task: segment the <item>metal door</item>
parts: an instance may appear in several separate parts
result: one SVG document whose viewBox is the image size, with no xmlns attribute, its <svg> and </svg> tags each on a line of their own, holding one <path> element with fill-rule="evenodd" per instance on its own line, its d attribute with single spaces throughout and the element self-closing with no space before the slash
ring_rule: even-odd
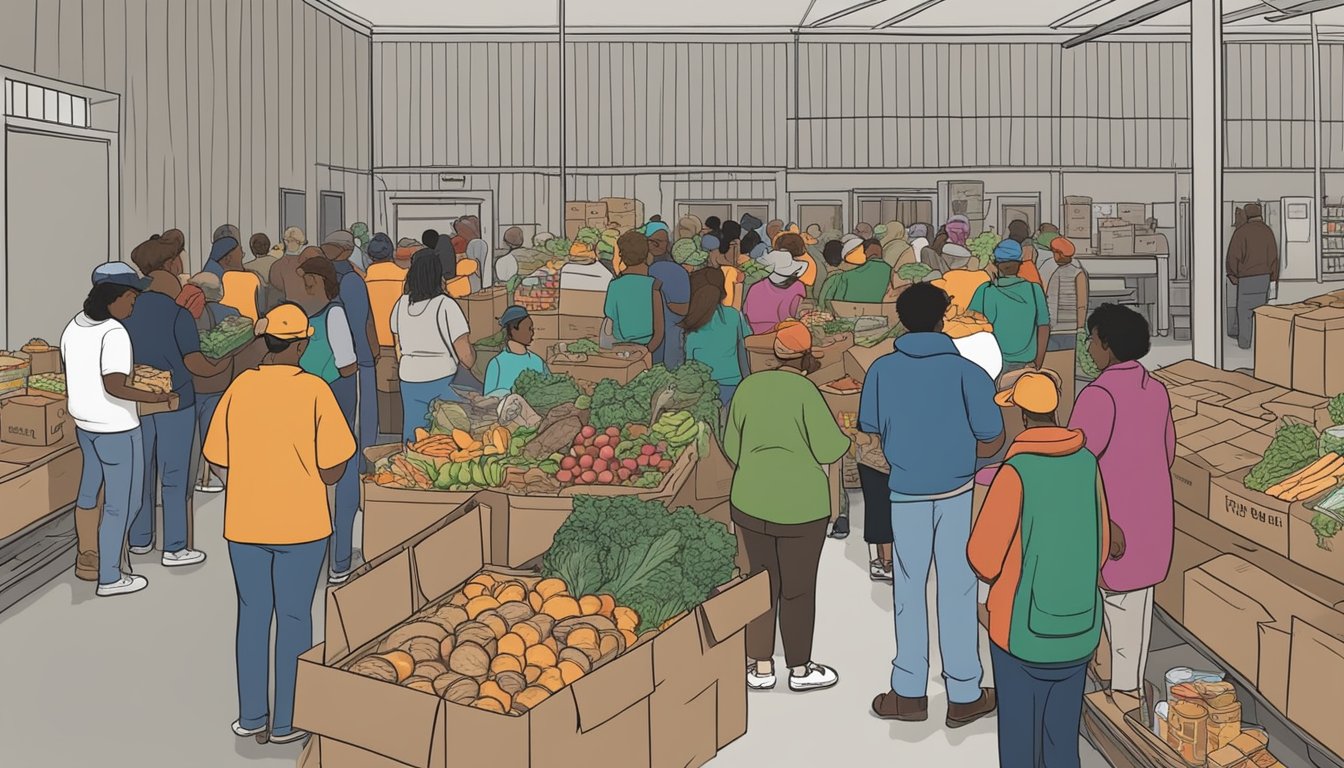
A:
<svg viewBox="0 0 1344 768">
<path fill-rule="evenodd" d="M 280 189 L 280 211 L 281 233 L 291 227 L 297 227 L 303 230 L 309 240 L 320 240 L 320 237 L 314 238 L 307 232 L 306 203 L 306 192 L 287 189 Z"/>
<path fill-rule="evenodd" d="M 1315 280 L 1317 276 L 1317 233 L 1319 229 L 1314 201 L 1307 197 L 1286 197 L 1281 200 L 1279 208 L 1280 218 L 1278 227 L 1268 220 L 1268 208 L 1266 214 L 1267 223 L 1279 234 L 1281 280 Z"/>
<path fill-rule="evenodd" d="M 320 195 L 319 218 L 319 243 L 333 233 L 344 228 L 344 200 L 342 192 L 322 191 Z"/>
</svg>

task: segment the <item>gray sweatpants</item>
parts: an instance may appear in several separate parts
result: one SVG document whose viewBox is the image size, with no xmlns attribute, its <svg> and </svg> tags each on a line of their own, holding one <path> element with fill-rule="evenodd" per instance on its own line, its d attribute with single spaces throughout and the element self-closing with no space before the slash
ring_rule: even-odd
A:
<svg viewBox="0 0 1344 768">
<path fill-rule="evenodd" d="M 1252 345 L 1254 326 L 1254 313 L 1255 309 L 1268 303 L 1268 294 L 1271 280 L 1269 275 L 1256 275 L 1258 276 L 1241 277 L 1236 285 L 1237 293 L 1237 332 L 1238 346 L 1242 349 L 1250 349 Z"/>
</svg>

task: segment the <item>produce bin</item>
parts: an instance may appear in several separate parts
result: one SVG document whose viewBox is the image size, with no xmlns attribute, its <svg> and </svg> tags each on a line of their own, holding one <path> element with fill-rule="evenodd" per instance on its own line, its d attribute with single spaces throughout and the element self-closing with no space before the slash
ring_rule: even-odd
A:
<svg viewBox="0 0 1344 768">
<path fill-rule="evenodd" d="M 605 379 L 611 379 L 622 385 L 627 384 L 637 375 L 651 367 L 651 355 L 646 347 L 630 344 L 618 344 L 610 350 L 603 350 L 593 353 L 571 353 L 566 351 L 566 342 L 550 346 L 545 356 L 548 369 L 554 374 L 567 374 L 580 382 L 596 383 Z"/>
<path fill-rule="evenodd" d="M 13 396 L 0 401 L 0 441 L 11 444 L 42 447 L 54 445 L 74 436 L 75 428 L 73 419 L 67 411 L 67 398 L 45 393 L 34 393 Z"/>
</svg>

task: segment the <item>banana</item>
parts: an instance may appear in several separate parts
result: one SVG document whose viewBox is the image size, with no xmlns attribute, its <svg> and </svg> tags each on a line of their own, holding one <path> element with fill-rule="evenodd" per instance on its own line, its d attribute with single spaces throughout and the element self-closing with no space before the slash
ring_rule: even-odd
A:
<svg viewBox="0 0 1344 768">
<path fill-rule="evenodd" d="M 482 465 L 474 462 L 469 465 L 471 469 L 471 484 L 482 487 L 487 485 Z"/>
</svg>

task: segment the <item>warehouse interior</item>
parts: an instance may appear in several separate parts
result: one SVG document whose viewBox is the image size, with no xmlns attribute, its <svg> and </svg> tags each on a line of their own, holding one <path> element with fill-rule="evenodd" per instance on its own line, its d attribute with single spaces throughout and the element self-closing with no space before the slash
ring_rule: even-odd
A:
<svg viewBox="0 0 1344 768">
<path fill-rule="evenodd" d="M 516 228 L 528 244 L 588 227 L 637 229 L 656 213 L 664 221 L 755 218 L 834 235 L 889 221 L 940 223 L 964 215 L 973 235 L 1051 223 L 1077 246 L 1093 300 L 1132 306 L 1153 330 L 1147 369 L 1182 368 L 1165 381 L 1176 417 L 1206 418 L 1203 401 L 1281 403 L 1294 418 L 1318 419 L 1344 384 L 1329 317 L 1312 352 L 1292 351 L 1292 313 L 1281 335 L 1266 336 L 1257 312 L 1255 346 L 1243 349 L 1235 336 L 1237 292 L 1224 260 L 1247 204 L 1260 206 L 1280 258 L 1269 304 L 1292 308 L 1344 288 L 1344 0 L 692 0 L 663 4 L 584 0 L 0 0 L 0 76 L 5 86 L 0 164 L 0 348 L 17 350 L 34 338 L 56 342 L 88 293 L 84 275 L 171 227 L 185 232 L 188 275 L 202 270 L 223 222 L 279 239 L 296 226 L 314 243 L 359 221 L 395 242 L 475 216 L 491 253 L 479 269 L 482 286 L 503 285 L 495 270 Z M 73 504 L 79 452 L 38 484 L 21 472 L 49 460 L 27 445 L 0 455 L 0 669 L 0 741 L 15 766 L 318 765 L 315 748 L 240 740 L 226 726 L 238 714 L 233 662 L 235 588 L 222 531 L 225 493 L 194 497 L 194 537 L 210 561 L 170 573 L 153 555 L 130 560 L 154 585 L 136 599 L 99 601 L 75 575 Z M 1286 659 L 1313 658 L 1318 678 L 1344 680 L 1344 602 L 1344 555 L 1332 553 L 1323 567 L 1290 554 L 1288 508 L 1282 509 L 1283 548 L 1211 519 L 1219 480 L 1204 467 L 1199 510 L 1177 476 L 1173 575 L 1158 588 L 1149 668 L 1220 669 L 1241 695 L 1241 721 L 1264 733 L 1278 763 L 1223 763 L 1344 768 L 1344 746 Z M 816 649 L 841 670 L 841 684 L 813 697 L 751 692 L 747 733 L 685 765 L 811 765 L 825 760 L 998 765 L 994 718 L 960 729 L 879 721 L 868 708 L 892 671 L 892 585 L 865 579 L 871 555 L 860 535 L 827 543 L 819 568 Z M 1258 592 L 1239 609 L 1262 617 L 1232 656 L 1170 606 L 1190 608 L 1188 568 L 1235 554 L 1329 616 L 1285 615 Z M 1126 714 L 1140 703 L 1088 698 L 1079 743 L 1083 766 L 1192 766 Z M 1177 456 L 1245 452 L 1249 426 L 1176 448 Z M 452 731 L 446 757 L 325 758 L 319 765 L 454 766 Z M 933 628 L 929 694 L 938 713 L 946 703 Z M 1284 678 L 1269 688 L 1266 643 L 1282 646 Z M 331 615 L 324 582 L 313 605 L 317 643 Z M 844 505 L 861 521 L 863 495 L 849 488 Z M 1203 389 L 1188 360 L 1217 372 Z M 1323 637 L 1308 655 L 1299 623 Z M 659 766 L 658 748 L 624 765 Z M 1276 399 L 1247 380 L 1301 396 Z M 1302 368 L 1322 383 L 1306 390 Z"/>
</svg>

